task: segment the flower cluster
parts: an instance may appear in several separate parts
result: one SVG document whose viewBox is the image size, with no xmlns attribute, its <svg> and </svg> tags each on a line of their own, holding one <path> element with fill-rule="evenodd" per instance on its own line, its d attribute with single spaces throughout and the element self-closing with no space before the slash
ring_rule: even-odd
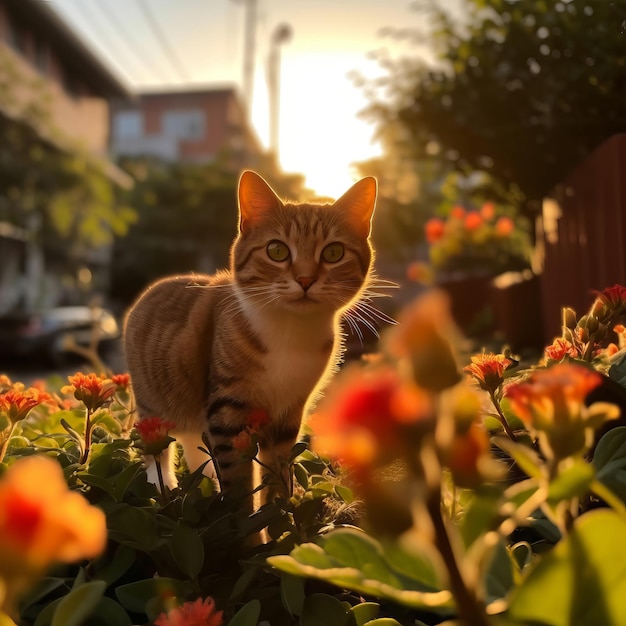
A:
<svg viewBox="0 0 626 626">
<path fill-rule="evenodd" d="M 619 285 L 614 285 L 596 293 L 596 296 L 588 312 L 578 319 L 575 311 L 568 307 L 564 308 L 562 314 L 562 336 L 555 339 L 551 345 L 546 347 L 544 353 L 544 360 L 546 364 L 558 363 L 568 359 L 576 359 L 590 362 L 596 358 L 603 358 L 611 356 L 617 352 L 624 342 L 624 326 L 622 322 L 626 316 L 626 287 Z M 619 348 L 612 340 L 615 338 L 620 344 Z"/>
<path fill-rule="evenodd" d="M 250 411 L 246 420 L 246 428 L 239 433 L 233 440 L 233 446 L 238 453 L 245 457 L 252 458 L 256 456 L 258 452 L 258 441 L 261 430 L 270 420 L 269 414 L 264 409 L 256 408 Z"/>
<path fill-rule="evenodd" d="M 78 373 L 68 377 L 70 385 L 62 389 L 63 393 L 73 392 L 75 398 L 84 404 L 88 410 L 93 411 L 103 406 L 112 398 L 115 393 L 117 388 L 117 384 L 109 378 L 92 373 L 89 374 Z"/>
<path fill-rule="evenodd" d="M 478 209 L 467 209 L 459 205 L 450 208 L 446 218 L 434 217 L 427 221 L 424 228 L 425 237 L 429 245 L 430 263 L 436 272 L 474 271 L 487 272 L 494 275 L 506 271 L 524 269 L 528 266 L 531 248 L 527 225 L 519 218 L 514 219 L 493 203 L 487 201 Z"/>
<path fill-rule="evenodd" d="M 4 414 L 12 425 L 25 418 L 32 409 L 40 404 L 51 402 L 53 399 L 49 394 L 34 387 L 26 388 L 22 384 L 16 383 L 0 394 L 0 414 Z"/>
</svg>

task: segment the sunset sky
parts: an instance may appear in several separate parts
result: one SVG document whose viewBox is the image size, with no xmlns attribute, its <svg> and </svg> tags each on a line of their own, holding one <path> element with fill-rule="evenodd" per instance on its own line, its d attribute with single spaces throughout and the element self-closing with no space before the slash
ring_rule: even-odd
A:
<svg viewBox="0 0 626 626">
<path fill-rule="evenodd" d="M 391 26 L 404 28 L 416 25 L 419 16 L 410 10 L 410 0 L 258 0 L 256 71 L 251 119 L 264 146 L 268 143 L 268 103 L 266 81 L 267 58 L 271 34 L 279 23 L 287 22 L 293 30 L 292 41 L 282 46 L 280 150 L 281 163 L 285 171 L 305 173 L 307 185 L 319 193 L 336 197 L 348 188 L 355 178 L 349 163 L 369 158 L 381 151 L 372 141 L 373 126 L 355 117 L 368 102 L 346 75 L 354 69 L 372 77 L 381 74 L 377 62 L 369 58 L 372 51 L 390 47 L 393 55 L 399 53 L 399 44 L 378 34 L 381 28 Z M 244 5 L 240 0 L 50 0 L 50 4 L 57 9 L 124 82 L 134 89 L 145 87 L 180 86 L 189 83 L 209 85 L 231 83 L 241 86 L 244 32 Z"/>
</svg>

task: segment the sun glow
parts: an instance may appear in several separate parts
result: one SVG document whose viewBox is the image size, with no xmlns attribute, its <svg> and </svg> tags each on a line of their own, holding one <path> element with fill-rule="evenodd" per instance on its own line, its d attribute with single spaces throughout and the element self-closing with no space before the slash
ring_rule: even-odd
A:
<svg viewBox="0 0 626 626">
<path fill-rule="evenodd" d="M 367 101 L 357 88 L 345 90 L 349 80 L 347 73 L 363 60 L 350 55 L 324 54 L 302 54 L 285 61 L 281 73 L 282 82 L 289 85 L 289 89 L 283 89 L 280 105 L 280 164 L 285 171 L 302 173 L 306 178 L 306 186 L 320 195 L 338 198 L 360 177 L 351 163 L 366 160 L 381 153 L 380 146 L 372 142 L 374 127 L 356 116 L 358 112 L 365 108 Z M 262 138 L 266 135 L 268 113 L 266 87 L 259 82 L 255 87 L 254 123 Z M 345 66 L 345 73 L 341 74 L 336 71 L 338 65 Z M 310 86 L 321 82 L 324 86 L 323 90 Z"/>
</svg>

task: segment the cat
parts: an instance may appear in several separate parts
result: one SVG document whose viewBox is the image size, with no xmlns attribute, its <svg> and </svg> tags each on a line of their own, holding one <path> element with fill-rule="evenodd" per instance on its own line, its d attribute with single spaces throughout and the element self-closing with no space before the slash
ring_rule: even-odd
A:
<svg viewBox="0 0 626 626">
<path fill-rule="evenodd" d="M 239 229 L 231 249 L 229 270 L 210 275 L 188 275 L 165 278 L 148 287 L 131 308 L 125 320 L 124 337 L 125 351 L 139 417 L 159 416 L 177 423 L 171 434 L 182 444 L 185 460 L 193 471 L 210 458 L 200 449 L 207 442 L 211 458 L 204 470 L 224 492 L 237 486 L 251 494 L 260 477 L 253 477 L 253 462 L 242 455 L 233 442 L 247 430 L 253 415 L 266 417 L 259 429 L 259 460 L 271 477 L 260 498 L 261 505 L 278 494 L 290 495 L 292 481 L 288 458 L 301 428 L 303 417 L 341 361 L 344 345 L 339 321 L 352 306 L 367 307 L 362 301 L 372 277 L 373 251 L 370 239 L 371 223 L 377 196 L 377 181 L 371 177 L 361 179 L 333 204 L 284 203 L 260 175 L 245 170 L 238 182 Z M 165 482 L 170 489 L 176 486 L 170 449 L 164 454 Z M 150 480 L 156 483 L 153 466 Z"/>
</svg>

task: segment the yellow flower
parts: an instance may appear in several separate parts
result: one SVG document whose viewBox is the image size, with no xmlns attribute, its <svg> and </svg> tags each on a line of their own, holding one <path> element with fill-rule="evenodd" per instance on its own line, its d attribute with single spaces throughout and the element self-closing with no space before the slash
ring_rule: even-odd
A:
<svg viewBox="0 0 626 626">
<path fill-rule="evenodd" d="M 40 575 L 52 562 L 71 562 L 99 555 L 104 549 L 106 541 L 105 513 L 88 503 L 82 495 L 68 489 L 60 466 L 50 458 L 43 456 L 31 456 L 19 460 L 9 467 L 0 480 L 0 576 L 7 578 Z"/>
</svg>

